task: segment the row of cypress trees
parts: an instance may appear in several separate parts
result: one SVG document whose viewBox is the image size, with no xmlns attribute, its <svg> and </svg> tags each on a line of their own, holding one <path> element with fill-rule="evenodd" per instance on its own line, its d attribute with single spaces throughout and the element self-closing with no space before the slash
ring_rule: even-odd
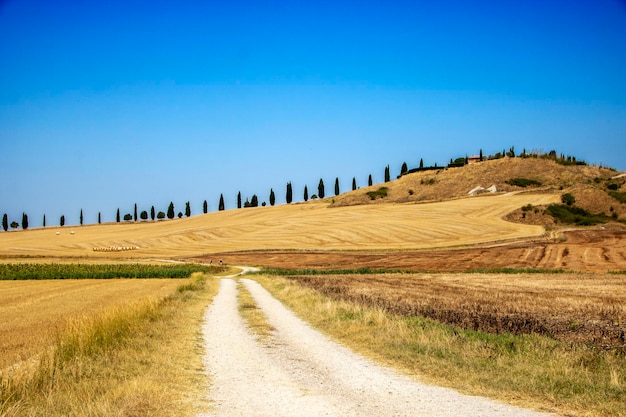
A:
<svg viewBox="0 0 626 417">
<path fill-rule="evenodd" d="M 171 219 L 191 216 L 191 211 L 190 202 L 186 202 L 185 207 L 185 212 L 179 212 L 176 214 L 173 202 L 170 202 L 166 212 L 158 211 L 152 205 L 149 211 L 145 210 L 138 212 L 137 204 L 134 205 L 133 213 L 127 213 L 122 216 L 119 207 L 116 213 L 116 222 L 126 221 L 151 220 L 162 220 L 166 218 Z M 28 215 L 23 212 L 21 224 L 16 221 L 9 222 L 8 216 L 5 212 L 2 219 L 2 227 L 4 231 L 8 231 L 9 227 L 13 229 L 20 227 L 25 231 L 29 226 Z M 257 195 L 253 195 L 250 200 L 246 199 L 245 203 L 242 203 L 242 197 L 240 191 L 237 197 L 237 208 L 248 207 L 256 207 L 260 204 Z M 317 194 L 310 197 L 323 199 L 326 195 L 324 181 L 320 179 L 318 186 Z M 293 190 L 291 182 L 288 182 L 286 189 L 286 201 L 289 205 L 293 200 Z M 276 199 L 275 192 L 271 188 L 269 196 L 269 202 L 271 206 L 275 205 Z M 223 194 L 220 194 L 218 206 L 219 211 L 225 210 L 225 204 Z M 334 191 L 335 195 L 340 195 L 339 177 L 335 178 Z M 309 201 L 309 196 L 308 188 L 305 184 L 303 196 L 304 201 Z M 390 181 L 389 165 L 385 169 L 385 182 Z M 65 215 L 61 215 L 59 219 L 59 226 L 65 226 Z M 206 199 L 203 203 L 203 212 L 205 215 L 208 211 L 208 204 Z M 79 218 L 79 222 L 82 226 L 84 222 L 83 210 L 81 208 Z M 356 177 L 352 178 L 352 190 L 357 190 Z M 368 186 L 374 185 L 371 173 L 368 178 Z M 47 227 L 46 216 L 44 213 L 43 218 L 43 227 Z M 98 225 L 102 222 L 101 212 L 98 212 Z M 261 205 L 266 206 L 265 201 Z"/>
</svg>

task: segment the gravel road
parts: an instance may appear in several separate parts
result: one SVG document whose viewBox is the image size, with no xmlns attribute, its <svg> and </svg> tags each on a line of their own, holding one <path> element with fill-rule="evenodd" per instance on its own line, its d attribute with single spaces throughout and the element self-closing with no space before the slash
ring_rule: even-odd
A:
<svg viewBox="0 0 626 417">
<path fill-rule="evenodd" d="M 470 416 L 538 416 L 542 414 L 516 407 L 505 405 L 486 398 L 463 395 L 451 390 L 417 382 L 392 370 L 377 365 L 329 339 L 298 318 L 256 282 L 246 279 L 241 279 L 276 331 L 270 342 L 262 342 L 249 332 L 237 309 L 237 284 L 232 278 L 221 279 L 220 291 L 205 314 L 204 335 L 206 346 L 205 365 L 212 380 L 209 395 L 213 412 L 201 416 Z"/>
</svg>

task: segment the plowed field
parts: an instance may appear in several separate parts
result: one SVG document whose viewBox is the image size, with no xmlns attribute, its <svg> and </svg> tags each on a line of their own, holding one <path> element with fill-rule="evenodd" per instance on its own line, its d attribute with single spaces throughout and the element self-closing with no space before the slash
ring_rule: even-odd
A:
<svg viewBox="0 0 626 417">
<path fill-rule="evenodd" d="M 587 272 L 626 271 L 626 232 L 594 229 L 563 232 L 563 238 L 556 239 L 539 239 L 502 245 L 482 245 L 478 247 L 431 250 L 381 251 L 345 251 L 341 252 L 325 251 L 274 251 L 228 252 L 206 256 L 198 259 L 222 258 L 229 263 L 288 269 L 314 268 L 319 269 L 355 269 L 359 268 L 382 269 L 397 269 L 423 271 L 463 271 L 483 269 L 513 268 L 518 269 L 528 268 L 553 270 L 558 269 Z"/>
</svg>

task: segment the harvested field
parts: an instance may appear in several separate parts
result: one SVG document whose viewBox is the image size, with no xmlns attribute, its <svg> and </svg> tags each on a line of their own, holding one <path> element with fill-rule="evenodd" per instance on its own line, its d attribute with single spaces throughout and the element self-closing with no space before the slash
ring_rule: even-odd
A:
<svg viewBox="0 0 626 417">
<path fill-rule="evenodd" d="M 159 222 L 145 222 L 93 225 L 78 227 L 55 227 L 0 233 L 0 260 L 27 256 L 31 260 L 68 257 L 85 259 L 90 262 L 105 259 L 167 259 L 228 251 L 257 250 L 369 250 L 373 249 L 400 250 L 467 245 L 496 241 L 506 241 L 541 236 L 545 232 L 542 226 L 511 223 L 502 219 L 506 214 L 527 204 L 540 205 L 558 201 L 559 196 L 555 194 L 506 194 L 502 195 L 478 197 L 425 204 L 389 204 L 331 208 L 328 202 L 315 201 L 311 203 L 229 210 L 186 218 Z M 135 250 L 106 252 L 93 249 L 109 247 L 139 247 Z"/>
<path fill-rule="evenodd" d="M 135 279 L 95 280 L 77 280 L 15 281 L 0 281 L 0 360 L 0 369 L 4 369 L 22 361 L 27 361 L 51 344 L 57 331 L 62 329 L 67 320 L 79 316 L 95 314 L 108 308 L 119 306 L 150 297 L 161 298 L 171 294 L 181 283 L 180 279 L 139 280 Z"/>
<path fill-rule="evenodd" d="M 389 312 L 403 316 L 420 316 L 468 329 L 492 333 L 541 334 L 566 342 L 589 344 L 605 349 L 626 351 L 626 292 L 624 288 L 625 276 L 618 274 L 371 274 L 361 275 L 351 274 L 347 275 L 295 275 L 288 278 L 329 296 L 383 309 Z"/>
</svg>

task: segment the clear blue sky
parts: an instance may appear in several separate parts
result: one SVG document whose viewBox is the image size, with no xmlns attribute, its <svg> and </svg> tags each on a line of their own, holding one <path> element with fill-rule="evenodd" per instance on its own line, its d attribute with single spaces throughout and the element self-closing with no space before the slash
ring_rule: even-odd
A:
<svg viewBox="0 0 626 417">
<path fill-rule="evenodd" d="M 164 212 L 171 200 L 179 212 L 189 200 L 194 214 L 200 213 L 205 198 L 213 212 L 223 192 L 227 208 L 235 208 L 237 192 L 266 202 L 272 187 L 279 203 L 284 203 L 286 182 L 292 182 L 295 201 L 301 201 L 305 184 L 313 195 L 321 177 L 330 195 L 336 176 L 347 191 L 354 176 L 359 186 L 366 185 L 368 174 L 381 183 L 386 164 L 396 176 L 403 161 L 415 168 L 421 157 L 428 166 L 482 150 L 489 155 L 505 148 L 555 150 L 594 163 L 626 170 L 626 3 L 622 0 L 566 1 L 262 1 L 66 1 L 0 0 L 0 212 L 19 222 L 26 211 L 31 227 L 39 227 L 45 212 L 48 225 L 57 225 L 62 213 L 70 224 L 77 224 L 83 208 L 86 223 L 96 223 L 99 210 L 104 221 L 113 221 L 116 211 L 148 210 L 153 205 Z"/>
</svg>

